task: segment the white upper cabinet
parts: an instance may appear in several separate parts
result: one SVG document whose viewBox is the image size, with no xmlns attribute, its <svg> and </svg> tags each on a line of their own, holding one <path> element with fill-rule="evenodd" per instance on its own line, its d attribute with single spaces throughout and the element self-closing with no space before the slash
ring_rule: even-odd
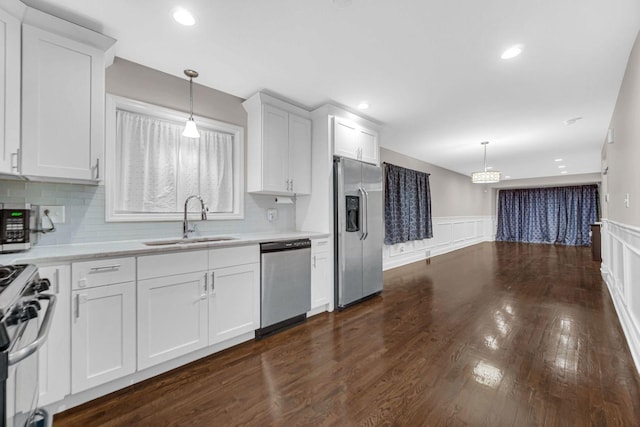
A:
<svg viewBox="0 0 640 427">
<path fill-rule="evenodd" d="M 248 172 L 247 192 L 282 195 L 310 194 L 311 186 L 311 122 L 307 111 L 262 93 L 258 93 L 242 103 L 248 114 Z"/>
<path fill-rule="evenodd" d="M 20 124 L 20 69 L 21 65 L 20 40 L 20 20 L 16 8 L 6 8 L 10 3 L 3 3 L 0 7 L 0 173 L 13 174 L 19 174 Z"/>
<path fill-rule="evenodd" d="M 115 40 L 30 8 L 25 15 L 22 27 L 22 126 L 21 171 L 23 175 L 74 181 L 100 181 L 103 175 L 105 80 L 105 52 Z"/>
<path fill-rule="evenodd" d="M 311 120 L 293 114 L 289 114 L 289 169 L 291 176 L 291 192 L 298 194 L 310 194 L 311 190 Z"/>
<path fill-rule="evenodd" d="M 364 162 L 379 165 L 379 144 L 377 131 L 362 126 L 352 121 L 336 116 L 334 119 L 334 155 L 344 157 L 355 159 Z"/>
</svg>

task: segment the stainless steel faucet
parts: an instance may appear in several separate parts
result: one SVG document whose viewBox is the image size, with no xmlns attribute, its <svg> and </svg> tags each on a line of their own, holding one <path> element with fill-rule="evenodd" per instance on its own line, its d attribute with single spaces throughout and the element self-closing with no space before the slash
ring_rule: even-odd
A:
<svg viewBox="0 0 640 427">
<path fill-rule="evenodd" d="M 196 229 L 194 229 L 189 227 L 188 217 L 187 216 L 188 204 L 191 199 L 195 198 L 199 200 L 201 205 L 201 220 L 207 220 L 207 211 L 208 209 L 203 199 L 198 195 L 191 195 L 186 198 L 184 205 L 184 209 L 183 232 L 183 238 L 188 238 L 188 234 Z"/>
</svg>

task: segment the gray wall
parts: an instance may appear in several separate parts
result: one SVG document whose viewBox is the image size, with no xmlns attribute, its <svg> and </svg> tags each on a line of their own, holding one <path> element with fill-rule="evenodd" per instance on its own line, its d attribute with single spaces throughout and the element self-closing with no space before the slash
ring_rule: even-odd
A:
<svg viewBox="0 0 640 427">
<path fill-rule="evenodd" d="M 603 167 L 608 165 L 608 173 L 603 178 L 603 192 L 609 195 L 608 202 L 603 204 L 603 215 L 608 219 L 624 224 L 640 227 L 640 83 L 640 32 L 631 53 L 615 107 L 610 126 L 614 131 L 614 142 L 610 144 L 605 143 L 603 149 Z M 624 201 L 626 194 L 629 194 L 630 206 L 626 208 Z"/>
<path fill-rule="evenodd" d="M 176 237 L 181 235 L 181 222 L 105 223 L 105 197 L 104 186 L 69 184 L 61 184 L 0 180 L 0 201 L 49 205 L 64 205 L 66 209 L 66 223 L 57 225 L 57 232 L 41 236 L 38 245 L 47 245 L 137 239 Z M 188 80 L 175 77 L 116 57 L 114 64 L 107 69 L 106 92 L 185 112 L 189 110 L 189 89 Z M 273 196 L 245 194 L 245 218 L 241 220 L 197 221 L 198 227 L 202 233 L 213 234 L 271 231 L 289 231 L 295 228 L 295 205 L 276 205 Z M 204 86 L 194 85 L 194 114 L 241 126 L 246 129 L 247 116 L 241 104 L 242 99 Z M 266 219 L 266 208 L 278 208 L 278 219 L 271 224 Z"/>
<path fill-rule="evenodd" d="M 138 100 L 184 112 L 189 112 L 189 82 L 186 77 L 180 78 L 116 57 L 114 63 L 106 70 L 106 91 L 113 94 Z M 194 114 L 241 126 L 246 128 L 247 120 L 247 115 L 241 104 L 244 100 L 229 94 L 197 84 L 197 77 L 193 85 Z"/>
<path fill-rule="evenodd" d="M 430 174 L 430 185 L 432 205 L 432 217 L 460 216 L 483 216 L 492 214 L 491 197 L 491 188 L 484 185 L 472 184 L 470 177 L 404 155 L 381 147 L 381 161 L 391 163 L 395 165 L 425 172 Z"/>
</svg>

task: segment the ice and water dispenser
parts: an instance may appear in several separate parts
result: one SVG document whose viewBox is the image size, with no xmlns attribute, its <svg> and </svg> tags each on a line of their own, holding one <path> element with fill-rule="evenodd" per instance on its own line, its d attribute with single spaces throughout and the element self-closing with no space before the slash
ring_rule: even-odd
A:
<svg viewBox="0 0 640 427">
<path fill-rule="evenodd" d="M 346 196 L 346 232 L 356 232 L 360 230 L 360 198 L 357 196 Z"/>
</svg>

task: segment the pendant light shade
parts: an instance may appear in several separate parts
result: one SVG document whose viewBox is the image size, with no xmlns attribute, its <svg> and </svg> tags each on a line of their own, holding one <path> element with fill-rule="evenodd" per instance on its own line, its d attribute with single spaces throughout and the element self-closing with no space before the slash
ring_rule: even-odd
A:
<svg viewBox="0 0 640 427">
<path fill-rule="evenodd" d="M 201 136 L 200 135 L 195 122 L 193 118 L 189 118 L 186 123 L 185 128 L 183 132 L 183 136 L 190 138 L 198 138 Z"/>
<path fill-rule="evenodd" d="M 185 128 L 182 135 L 189 138 L 201 138 L 197 128 L 196 124 L 193 118 L 193 78 L 198 77 L 199 73 L 196 71 L 187 69 L 183 72 L 189 78 L 190 90 L 190 115 L 185 125 Z"/>
<path fill-rule="evenodd" d="M 472 183 L 478 183 L 482 184 L 491 183 L 496 183 L 500 181 L 501 177 L 501 173 L 498 171 L 487 170 L 486 159 L 486 151 L 488 143 L 490 142 L 486 141 L 481 143 L 484 147 L 484 170 L 479 172 L 473 172 L 471 175 Z"/>
</svg>

